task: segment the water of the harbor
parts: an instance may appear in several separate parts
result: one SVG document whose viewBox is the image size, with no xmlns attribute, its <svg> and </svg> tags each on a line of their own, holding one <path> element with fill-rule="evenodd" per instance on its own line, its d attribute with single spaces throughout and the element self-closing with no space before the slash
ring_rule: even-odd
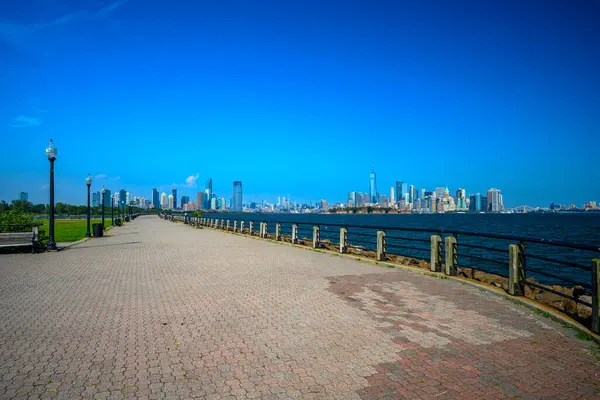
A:
<svg viewBox="0 0 600 400">
<path fill-rule="evenodd" d="M 368 249 L 375 249 L 376 243 L 375 234 L 378 229 L 352 228 L 352 226 L 365 226 L 386 227 L 388 253 L 429 260 L 430 245 L 429 240 L 431 233 L 394 230 L 390 228 L 442 229 L 555 240 L 593 246 L 600 249 L 600 213 L 538 213 L 516 214 L 295 214 L 214 213 L 203 216 L 221 219 L 255 221 L 257 231 L 259 221 L 274 222 L 267 225 L 269 232 L 275 234 L 275 221 L 282 222 L 283 234 L 291 234 L 291 223 L 298 223 L 300 236 L 310 238 L 312 234 L 312 225 L 320 225 L 321 239 L 328 239 L 335 243 L 339 242 L 339 225 L 348 225 L 348 237 L 350 244 L 356 244 Z M 600 258 L 600 253 L 540 244 L 526 244 L 526 254 L 565 261 L 579 264 L 585 268 L 575 268 L 555 263 L 527 258 L 526 265 L 527 276 L 541 283 L 573 286 L 577 283 L 589 289 L 591 284 L 591 266 L 593 258 Z M 508 245 L 516 241 L 485 238 L 458 234 L 459 266 L 473 267 L 503 276 L 508 276 Z M 495 248 L 500 251 L 466 248 L 461 243 Z M 490 259 L 494 261 L 485 261 L 478 258 Z M 546 275 L 558 276 L 558 279 Z"/>
</svg>

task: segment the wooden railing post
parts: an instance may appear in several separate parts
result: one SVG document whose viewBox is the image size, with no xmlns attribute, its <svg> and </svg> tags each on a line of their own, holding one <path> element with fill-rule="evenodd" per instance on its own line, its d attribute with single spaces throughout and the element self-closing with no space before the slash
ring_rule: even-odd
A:
<svg viewBox="0 0 600 400">
<path fill-rule="evenodd" d="M 592 323 L 591 327 L 592 331 L 596 333 L 600 333 L 600 257 L 592 260 Z"/>
<path fill-rule="evenodd" d="M 430 270 L 434 272 L 440 272 L 442 267 L 442 239 L 440 235 L 431 235 L 430 260 Z"/>
<path fill-rule="evenodd" d="M 524 247 L 520 244 L 511 244 L 509 247 L 509 294 L 516 296 L 524 296 L 524 283 L 525 279 L 524 274 Z"/>
<path fill-rule="evenodd" d="M 263 225 L 263 238 L 267 238 L 268 236 L 268 227 L 267 222 L 264 222 Z"/>
<path fill-rule="evenodd" d="M 340 228 L 340 250 L 339 248 L 340 253 L 346 253 L 347 249 L 348 241 L 347 232 L 347 228 Z"/>
<path fill-rule="evenodd" d="M 380 261 L 385 261 L 386 259 L 386 243 L 385 232 L 383 231 L 378 231 L 377 234 L 377 260 Z"/>
<path fill-rule="evenodd" d="M 226 220 L 222 219 L 221 220 L 220 228 L 223 229 L 225 228 L 225 221 Z"/>
<path fill-rule="evenodd" d="M 458 261 L 457 246 L 457 240 L 455 236 L 447 236 L 445 239 L 445 274 L 453 276 L 457 274 L 457 265 Z"/>
<path fill-rule="evenodd" d="M 249 223 L 249 235 L 252 236 L 253 234 L 253 229 L 254 223 L 255 222 L 251 221 Z"/>
<path fill-rule="evenodd" d="M 234 220 L 233 228 L 233 232 L 237 232 L 238 222 L 237 220 Z"/>
<path fill-rule="evenodd" d="M 275 237 L 276 241 L 281 241 L 281 225 L 282 224 L 278 223 L 276 225 L 276 230 Z"/>
<path fill-rule="evenodd" d="M 229 219 L 228 218 L 226 225 L 226 230 L 229 231 L 230 231 L 230 226 L 231 224 Z"/>
<path fill-rule="evenodd" d="M 240 220 L 240 233 L 242 233 L 243 235 L 244 231 L 244 222 L 246 222 L 242 220 L 241 222 Z"/>
<path fill-rule="evenodd" d="M 291 239 L 293 244 L 298 243 L 298 228 L 297 224 L 293 224 L 292 227 L 292 237 Z"/>
<path fill-rule="evenodd" d="M 320 246 L 320 227 L 318 226 L 313 226 L 313 248 L 319 248 Z"/>
</svg>

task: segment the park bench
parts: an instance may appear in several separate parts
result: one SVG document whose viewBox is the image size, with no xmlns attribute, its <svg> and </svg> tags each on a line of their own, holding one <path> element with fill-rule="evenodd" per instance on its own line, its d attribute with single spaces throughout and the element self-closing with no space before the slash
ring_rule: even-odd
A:
<svg viewBox="0 0 600 400">
<path fill-rule="evenodd" d="M 39 230 L 37 226 L 34 226 L 31 232 L 0 232 L 0 248 L 5 247 L 11 247 L 32 246 L 32 254 L 38 246 L 39 242 Z"/>
</svg>

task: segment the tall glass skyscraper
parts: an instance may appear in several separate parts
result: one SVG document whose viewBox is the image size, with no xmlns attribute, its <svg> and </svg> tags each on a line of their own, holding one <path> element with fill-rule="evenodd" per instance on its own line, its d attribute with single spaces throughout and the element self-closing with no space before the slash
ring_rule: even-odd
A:
<svg viewBox="0 0 600 400">
<path fill-rule="evenodd" d="M 232 197 L 231 210 L 234 211 L 242 211 L 242 203 L 243 199 L 242 190 L 242 182 L 240 181 L 234 181 L 233 184 L 232 193 Z"/>
<path fill-rule="evenodd" d="M 206 197 L 206 201 L 205 208 L 207 209 L 211 209 L 212 189 L 212 180 L 211 178 L 207 180 L 205 190 Z"/>
<path fill-rule="evenodd" d="M 158 190 L 155 188 L 153 189 L 152 190 L 152 203 L 154 208 L 156 209 L 160 209 L 160 198 Z"/>
<path fill-rule="evenodd" d="M 399 202 L 402 198 L 403 200 L 403 182 L 401 181 L 396 181 L 396 188 L 395 192 L 396 198 L 396 202 Z"/>
<path fill-rule="evenodd" d="M 377 199 L 376 178 L 376 174 L 373 167 L 373 169 L 370 174 L 370 181 L 369 188 L 370 194 L 369 192 L 370 199 L 370 203 L 375 204 L 378 202 Z"/>
</svg>

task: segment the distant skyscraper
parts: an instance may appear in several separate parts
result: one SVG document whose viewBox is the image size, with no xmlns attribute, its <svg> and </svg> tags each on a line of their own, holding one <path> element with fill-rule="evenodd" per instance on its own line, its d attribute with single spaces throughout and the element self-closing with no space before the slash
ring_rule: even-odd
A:
<svg viewBox="0 0 600 400">
<path fill-rule="evenodd" d="M 123 189 L 122 188 L 119 192 L 119 202 L 121 206 L 124 204 L 126 204 L 127 198 L 127 191 Z"/>
<path fill-rule="evenodd" d="M 210 209 L 212 210 L 216 210 L 217 208 L 217 201 L 216 197 L 212 197 L 210 200 Z"/>
<path fill-rule="evenodd" d="M 168 199 L 168 208 L 170 209 L 174 209 L 174 198 L 173 194 L 169 194 Z"/>
<path fill-rule="evenodd" d="M 379 204 L 383 207 L 387 207 L 389 205 L 388 202 L 389 199 L 388 198 L 386 195 L 381 194 L 379 197 Z"/>
<path fill-rule="evenodd" d="M 233 182 L 232 193 L 232 197 L 231 210 L 234 211 L 242 211 L 243 194 L 242 193 L 242 182 L 240 181 L 235 181 Z"/>
<path fill-rule="evenodd" d="M 378 202 L 377 196 L 376 181 L 376 174 L 373 168 L 370 174 L 369 192 L 370 202 L 370 203 L 375 204 Z"/>
<path fill-rule="evenodd" d="M 100 201 L 98 197 L 98 193 L 97 192 L 93 192 L 92 195 L 92 207 L 97 207 L 99 205 Z"/>
<path fill-rule="evenodd" d="M 357 193 L 355 192 L 348 192 L 347 207 L 352 208 L 357 206 Z"/>
<path fill-rule="evenodd" d="M 19 199 L 22 201 L 28 201 L 28 193 L 26 192 L 21 192 L 20 195 Z"/>
<path fill-rule="evenodd" d="M 421 189 L 421 193 L 419 194 L 421 194 L 420 199 L 425 199 L 426 195 L 426 193 L 425 189 Z"/>
<path fill-rule="evenodd" d="M 392 204 L 396 202 L 395 199 L 395 192 L 394 187 L 391 187 L 390 190 L 390 195 L 389 202 Z"/>
<path fill-rule="evenodd" d="M 482 211 L 487 211 L 487 197 L 485 196 L 481 196 L 480 201 L 481 199 L 479 209 Z"/>
<path fill-rule="evenodd" d="M 161 207 L 162 209 L 166 209 L 168 208 L 167 197 L 166 193 L 164 191 L 161 195 L 161 203 L 160 201 Z"/>
<path fill-rule="evenodd" d="M 173 206 L 170 208 L 177 208 L 177 189 L 172 189 L 173 202 Z"/>
<path fill-rule="evenodd" d="M 160 207 L 160 198 L 158 190 L 154 188 L 153 190 L 152 188 L 152 203 L 154 207 L 154 208 L 159 209 Z"/>
<path fill-rule="evenodd" d="M 396 202 L 400 201 L 403 197 L 403 182 L 401 181 L 396 181 L 396 188 L 395 192 L 396 198 Z"/>
<path fill-rule="evenodd" d="M 418 197 L 418 191 L 414 185 L 410 185 L 409 188 L 408 192 L 409 196 L 409 203 L 414 203 Z"/>
<path fill-rule="evenodd" d="M 206 194 L 203 192 L 197 192 L 196 195 L 196 202 L 198 206 L 198 208 L 205 209 L 206 207 Z"/>
<path fill-rule="evenodd" d="M 190 200 L 189 196 L 181 196 L 180 206 L 182 207 L 187 204 L 188 204 Z"/>
<path fill-rule="evenodd" d="M 104 206 L 106 207 L 110 207 L 111 205 L 111 198 L 112 194 L 111 190 L 107 189 L 105 189 L 104 200 Z M 100 197 L 100 201 L 102 202 L 102 197 Z"/>
<path fill-rule="evenodd" d="M 487 211 L 496 212 L 502 211 L 501 210 L 501 205 L 502 203 L 500 191 L 497 189 L 493 188 L 487 191 Z"/>
</svg>

